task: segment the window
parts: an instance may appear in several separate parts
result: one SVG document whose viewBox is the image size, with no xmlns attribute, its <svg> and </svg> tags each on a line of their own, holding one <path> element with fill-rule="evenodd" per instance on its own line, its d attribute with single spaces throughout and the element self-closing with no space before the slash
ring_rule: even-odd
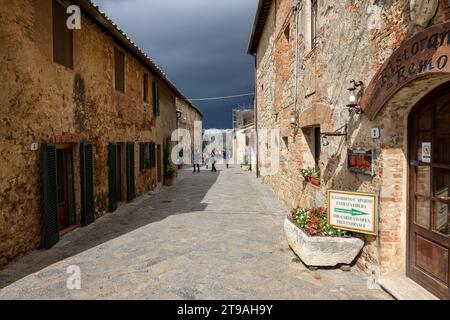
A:
<svg viewBox="0 0 450 320">
<path fill-rule="evenodd" d="M 288 43 L 290 40 L 290 25 L 289 23 L 285 29 L 284 34 L 284 35 Z"/>
<path fill-rule="evenodd" d="M 123 52 L 117 48 L 114 49 L 115 65 L 115 87 L 117 91 L 124 92 L 125 90 L 125 57 Z"/>
<path fill-rule="evenodd" d="M 73 68 L 73 31 L 67 28 L 66 23 L 68 17 L 66 13 L 66 8 L 56 0 L 53 0 L 53 58 L 54 62 L 62 65 L 71 69 Z"/>
<path fill-rule="evenodd" d="M 144 102 L 148 102 L 148 75 L 149 74 L 145 73 L 143 75 L 143 92 L 144 90 L 143 96 L 143 100 Z"/>
<path fill-rule="evenodd" d="M 154 81 L 153 84 L 153 102 L 154 114 L 155 116 L 159 116 L 160 115 L 159 98 L 159 90 L 158 85 L 156 81 Z"/>
<path fill-rule="evenodd" d="M 314 154 L 315 166 L 319 168 L 319 164 L 321 152 L 321 132 L 320 127 L 316 127 L 315 129 L 314 127 Z"/>
<path fill-rule="evenodd" d="M 317 0 L 311 0 L 311 45 L 312 49 L 316 44 L 317 40 L 317 22 L 318 4 Z"/>
</svg>

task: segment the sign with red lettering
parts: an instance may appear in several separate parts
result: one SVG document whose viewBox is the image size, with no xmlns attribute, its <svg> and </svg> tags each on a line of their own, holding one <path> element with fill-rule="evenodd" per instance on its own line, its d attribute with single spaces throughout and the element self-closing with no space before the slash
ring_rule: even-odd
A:
<svg viewBox="0 0 450 320">
<path fill-rule="evenodd" d="M 384 105 L 397 91 L 413 80 L 421 77 L 427 74 L 450 73 L 450 21 L 443 24 L 433 26 L 415 35 L 400 46 L 382 66 L 366 89 L 360 103 L 361 107 L 370 120 L 373 120 Z"/>
</svg>

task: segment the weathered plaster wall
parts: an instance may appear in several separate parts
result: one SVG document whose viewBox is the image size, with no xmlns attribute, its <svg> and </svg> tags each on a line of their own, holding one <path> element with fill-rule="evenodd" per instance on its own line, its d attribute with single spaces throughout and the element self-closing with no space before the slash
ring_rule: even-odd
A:
<svg viewBox="0 0 450 320">
<path fill-rule="evenodd" d="M 185 101 L 181 99 L 177 99 L 176 102 L 177 108 L 181 113 L 181 117 L 178 121 L 178 126 L 180 129 L 184 129 L 188 130 L 190 135 L 191 141 L 191 150 L 194 150 L 196 144 L 200 149 L 202 145 L 201 136 L 201 132 L 196 136 L 194 135 L 196 122 L 202 122 L 202 115 L 198 111 L 193 108 Z M 194 140 L 197 139 L 197 141 Z"/>
<path fill-rule="evenodd" d="M 39 246 L 41 235 L 41 185 L 39 151 L 31 151 L 30 146 L 35 142 L 51 141 L 57 143 L 72 143 L 75 156 L 79 151 L 79 142 L 85 140 L 94 142 L 94 185 L 97 216 L 103 215 L 108 207 L 108 143 L 113 142 L 135 142 L 136 191 L 140 194 L 152 187 L 156 174 L 155 169 L 139 172 L 139 142 L 155 141 L 159 143 L 176 128 L 175 96 L 160 83 L 161 116 L 155 119 L 152 105 L 143 102 L 143 78 L 144 66 L 126 52 L 125 95 L 114 89 L 114 40 L 83 15 L 82 29 L 74 32 L 74 70 L 69 69 L 53 62 L 52 35 L 52 0 L 32 0 L 0 1 L 0 25 L 2 25 L 0 55 L 2 70 L 0 77 L 2 88 L 0 95 L 0 155 L 2 163 L 0 167 L 0 265 Z M 149 101 L 153 101 L 151 86 L 154 76 L 149 76 Z M 80 182 L 75 173 L 75 184 Z M 79 160 L 75 157 L 75 168 Z M 77 211 L 79 211 L 79 194 L 78 199 Z"/>
<path fill-rule="evenodd" d="M 359 262 L 362 267 L 369 267 L 371 263 L 381 264 L 383 272 L 404 270 L 406 243 L 406 124 L 407 114 L 416 101 L 438 84 L 449 79 L 425 79 L 398 93 L 373 122 L 363 115 L 350 116 L 347 110 L 343 108 L 348 102 L 348 88 L 352 79 L 361 80 L 367 85 L 383 63 L 402 42 L 414 33 L 424 29 L 411 21 L 409 1 L 361 1 L 355 0 L 319 1 L 318 28 L 319 36 L 317 45 L 309 51 L 309 0 L 303 1 L 298 31 L 299 43 L 295 43 L 297 30 L 294 16 L 288 19 L 286 7 L 293 5 L 297 1 L 277 0 L 271 9 L 257 52 L 257 77 L 258 129 L 279 129 L 283 140 L 288 141 L 287 150 L 282 150 L 283 161 L 277 174 L 263 177 L 264 182 L 272 186 L 280 198 L 291 208 L 320 205 L 326 205 L 326 191 L 331 188 L 367 192 L 376 192 L 380 194 L 380 232 L 378 238 L 367 235 L 365 248 Z M 341 127 L 349 123 L 349 139 L 329 137 L 330 145 L 322 148 L 320 163 L 322 175 L 322 184 L 319 188 L 306 183 L 299 173 L 302 168 L 314 166 L 313 153 L 313 131 L 309 127 L 320 125 L 322 132 L 331 132 Z M 374 177 L 351 173 L 345 167 L 347 148 L 375 149 L 377 173 Z M 429 24 L 437 24 L 449 19 L 450 10 L 442 0 L 437 12 Z M 290 24 L 290 44 L 279 40 L 279 25 L 283 15 Z M 298 79 L 297 102 L 295 102 L 295 46 L 298 45 Z M 290 63 L 280 63 L 280 53 L 290 47 L 292 58 Z M 374 127 L 381 127 L 381 140 L 370 139 L 370 129 Z M 259 151 L 261 159 L 270 153 L 266 143 L 260 141 Z M 297 116 L 296 125 L 291 125 L 290 118 Z M 286 65 L 291 69 L 285 77 Z M 262 169 L 269 164 L 259 163 Z"/>
</svg>

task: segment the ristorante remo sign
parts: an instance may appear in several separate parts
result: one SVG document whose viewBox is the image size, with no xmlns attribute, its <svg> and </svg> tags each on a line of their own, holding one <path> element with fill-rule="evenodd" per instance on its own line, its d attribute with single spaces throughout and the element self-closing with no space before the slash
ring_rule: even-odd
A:
<svg viewBox="0 0 450 320">
<path fill-rule="evenodd" d="M 427 74 L 450 73 L 450 22 L 431 27 L 415 35 L 400 46 L 382 66 L 366 89 L 362 98 L 360 104 L 365 113 L 372 121 L 390 97 L 401 88 L 411 81 Z"/>
<path fill-rule="evenodd" d="M 328 222 L 333 226 L 340 229 L 367 234 L 376 235 L 377 221 L 377 195 L 368 193 L 346 192 L 342 191 L 330 190 L 328 192 Z"/>
</svg>

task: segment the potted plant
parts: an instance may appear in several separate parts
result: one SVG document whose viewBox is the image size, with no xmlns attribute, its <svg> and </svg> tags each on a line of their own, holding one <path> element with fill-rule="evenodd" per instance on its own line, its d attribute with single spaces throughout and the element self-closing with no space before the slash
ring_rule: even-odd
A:
<svg viewBox="0 0 450 320">
<path fill-rule="evenodd" d="M 168 186 L 173 186 L 175 183 L 176 174 L 176 170 L 172 167 L 170 167 L 167 171 L 165 177 L 165 184 Z"/>
<path fill-rule="evenodd" d="M 285 221 L 284 228 L 289 245 L 301 260 L 308 266 L 318 267 L 335 266 L 342 264 L 350 265 L 360 252 L 364 245 L 364 241 L 359 238 L 353 237 L 351 233 L 333 227 L 327 222 L 326 209 L 322 207 L 321 208 L 299 209 L 295 210 Z"/>
<path fill-rule="evenodd" d="M 309 167 L 305 169 L 302 169 L 300 173 L 307 182 L 312 184 L 316 186 L 320 186 L 320 168 L 313 168 Z"/>
</svg>

